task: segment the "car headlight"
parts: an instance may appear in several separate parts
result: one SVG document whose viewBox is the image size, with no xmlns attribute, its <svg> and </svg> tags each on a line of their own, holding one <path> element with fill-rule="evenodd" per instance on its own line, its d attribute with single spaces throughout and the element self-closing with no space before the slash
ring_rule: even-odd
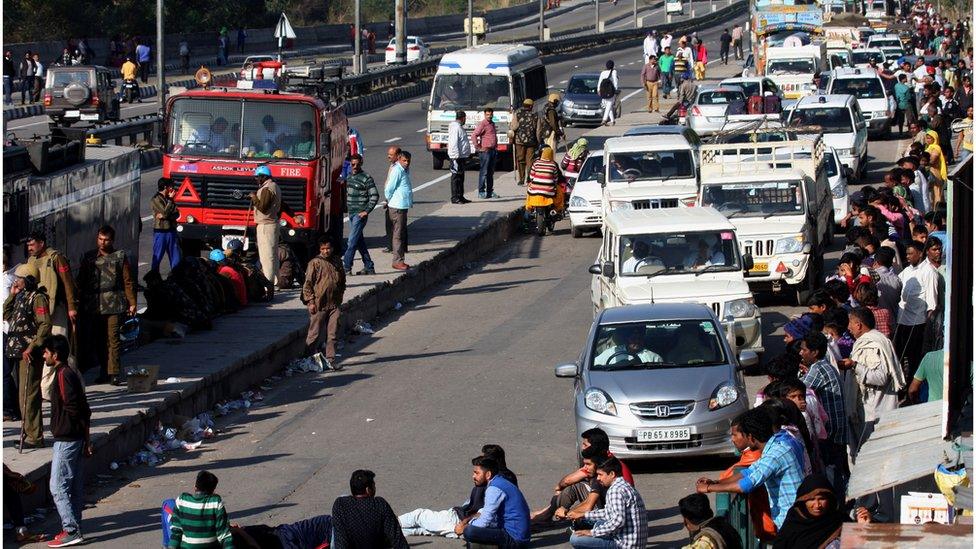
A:
<svg viewBox="0 0 976 549">
<path fill-rule="evenodd" d="M 579 196 L 573 195 L 570 200 L 569 206 L 577 208 L 589 207 L 589 202 L 584 198 Z"/>
<path fill-rule="evenodd" d="M 616 211 L 633 210 L 633 204 L 629 201 L 610 201 L 610 212 Z"/>
<path fill-rule="evenodd" d="M 754 316 L 757 311 L 753 298 L 743 298 L 730 301 L 725 304 L 725 314 L 733 316 L 735 318 L 749 318 Z"/>
<path fill-rule="evenodd" d="M 831 188 L 831 191 L 833 198 L 838 199 L 845 197 L 847 194 L 847 186 L 845 183 L 841 183 Z"/>
<path fill-rule="evenodd" d="M 568 109 L 572 109 L 575 105 L 574 101 L 568 100 L 563 100 L 562 105 Z"/>
<path fill-rule="evenodd" d="M 615 404 L 605 392 L 599 389 L 591 388 L 586 391 L 584 398 L 584 402 L 586 407 L 591 410 L 600 413 L 610 415 L 617 415 Z"/>
<path fill-rule="evenodd" d="M 737 401 L 739 397 L 739 392 L 735 385 L 729 382 L 726 382 L 716 388 L 709 400 L 709 410 L 716 410 L 730 405 Z"/>
<path fill-rule="evenodd" d="M 791 237 L 783 238 L 776 240 L 774 248 L 774 254 L 799 253 L 802 251 L 804 243 L 804 239 L 803 235 L 798 235 Z"/>
</svg>

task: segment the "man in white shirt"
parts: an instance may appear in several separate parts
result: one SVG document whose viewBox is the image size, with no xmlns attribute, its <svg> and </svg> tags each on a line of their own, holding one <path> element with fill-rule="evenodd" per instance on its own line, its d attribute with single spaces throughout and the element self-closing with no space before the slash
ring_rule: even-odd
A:
<svg viewBox="0 0 976 549">
<path fill-rule="evenodd" d="M 604 125 L 608 124 L 615 124 L 614 110 L 614 106 L 616 95 L 619 91 L 619 83 L 613 61 L 609 59 L 606 63 L 606 70 L 601 72 L 598 80 L 597 87 L 598 92 L 601 98 L 601 105 L 603 109 L 603 117 L 602 122 Z M 613 93 L 608 97 L 604 97 L 605 93 L 602 93 L 604 80 L 609 80 L 612 84 L 612 89 Z"/>
<path fill-rule="evenodd" d="M 612 337 L 615 344 L 602 352 L 594 358 L 594 365 L 603 366 L 634 361 L 638 361 L 642 363 L 654 363 L 663 361 L 660 355 L 650 350 L 645 348 L 643 339 L 644 335 L 643 329 L 636 327 L 620 327 L 615 330 Z"/>
<path fill-rule="evenodd" d="M 466 117 L 465 111 L 459 109 L 456 113 L 456 120 L 450 124 L 448 132 L 448 156 L 450 161 L 451 181 L 451 203 L 456 204 L 464 204 L 471 201 L 464 197 L 464 172 L 467 160 L 472 154 L 472 149 L 467 132 L 464 128 Z"/>
<path fill-rule="evenodd" d="M 652 56 L 658 56 L 658 39 L 655 31 L 651 29 L 648 33 L 643 42 L 643 59 L 645 66 L 648 62 L 648 59 Z"/>
<path fill-rule="evenodd" d="M 897 325 L 894 338 L 895 346 L 908 378 L 913 377 L 923 354 L 923 341 L 926 323 L 938 308 L 938 274 L 925 257 L 924 245 L 915 241 L 910 241 L 905 244 L 908 263 L 899 274 L 899 278 L 902 282 L 902 288 Z"/>
<path fill-rule="evenodd" d="M 669 33 L 666 32 L 660 40 L 660 50 L 662 51 L 666 48 L 671 46 L 673 40 L 673 36 Z"/>
</svg>

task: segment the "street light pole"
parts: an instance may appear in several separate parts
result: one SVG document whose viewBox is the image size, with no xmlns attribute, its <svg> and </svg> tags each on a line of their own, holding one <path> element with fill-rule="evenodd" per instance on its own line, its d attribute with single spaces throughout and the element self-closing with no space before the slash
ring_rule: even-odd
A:
<svg viewBox="0 0 976 549">
<path fill-rule="evenodd" d="M 599 34 L 600 28 L 600 0 L 595 0 L 595 32 Z"/>
<path fill-rule="evenodd" d="M 360 11 L 361 7 L 361 0 L 355 0 L 354 16 L 355 22 L 354 26 L 355 30 L 354 43 L 354 48 L 353 71 L 356 74 L 362 74 L 363 70 L 362 64 L 361 23 L 361 15 Z"/>
<path fill-rule="evenodd" d="M 539 40 L 544 42 L 545 38 L 544 34 L 545 22 L 545 4 L 547 0 L 539 0 Z"/>
<path fill-rule="evenodd" d="M 638 15 L 638 2 L 637 0 L 633 0 L 633 9 L 634 23 L 634 27 L 635 29 L 639 28 Z"/>
<path fill-rule="evenodd" d="M 156 53 L 157 75 L 157 97 L 159 114 L 163 115 L 165 108 L 166 91 L 165 82 L 165 67 L 164 44 L 164 36 L 163 32 L 164 26 L 163 0 L 156 0 Z"/>
<path fill-rule="evenodd" d="M 405 0 L 395 0 L 396 52 L 396 64 L 406 64 L 407 60 L 406 47 L 406 7 Z"/>
<path fill-rule="evenodd" d="M 473 47 L 473 0 L 468 0 L 467 7 L 467 25 L 466 44 L 468 48 Z"/>
</svg>

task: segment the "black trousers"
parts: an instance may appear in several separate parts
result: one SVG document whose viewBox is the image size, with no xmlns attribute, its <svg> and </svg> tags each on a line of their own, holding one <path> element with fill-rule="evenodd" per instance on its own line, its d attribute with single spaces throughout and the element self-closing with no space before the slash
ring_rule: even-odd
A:
<svg viewBox="0 0 976 549">
<path fill-rule="evenodd" d="M 147 83 L 150 69 L 150 61 L 145 63 L 140 63 L 138 68 L 141 80 L 143 83 Z"/>
<path fill-rule="evenodd" d="M 463 158 L 456 159 L 450 159 L 451 181 L 451 202 L 457 202 L 463 198 L 464 192 L 464 175 L 467 159 Z"/>
<path fill-rule="evenodd" d="M 895 331 L 894 338 L 894 345 L 907 380 L 911 380 L 919 366 L 924 350 L 923 343 L 926 330 L 926 325 L 925 323 L 913 326 L 898 324 Z"/>
</svg>

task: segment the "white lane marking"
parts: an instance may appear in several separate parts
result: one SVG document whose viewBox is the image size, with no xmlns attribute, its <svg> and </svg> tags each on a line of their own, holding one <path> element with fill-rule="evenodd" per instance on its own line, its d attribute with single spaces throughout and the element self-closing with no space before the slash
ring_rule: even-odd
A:
<svg viewBox="0 0 976 549">
<path fill-rule="evenodd" d="M 416 133 L 422 133 L 427 131 L 427 130 L 426 126 L 425 128 L 420 128 L 422 129 L 416 130 L 415 134 Z"/>
<path fill-rule="evenodd" d="M 643 91 L 645 91 L 641 89 L 637 89 L 639 90 L 635 90 L 622 98 L 621 99 L 621 103 L 627 100 L 637 94 Z"/>
<path fill-rule="evenodd" d="M 401 137 L 394 137 L 384 141 L 384 143 L 392 143 L 401 140 Z"/>
<path fill-rule="evenodd" d="M 632 62 L 628 63 L 628 66 L 631 66 L 635 64 L 637 62 Z"/>
<path fill-rule="evenodd" d="M 152 220 L 154 216 L 150 215 L 148 216 L 142 217 L 141 220 L 142 222 L 146 222 Z"/>
<path fill-rule="evenodd" d="M 448 173 L 418 186 L 413 189 L 414 193 L 418 192 L 433 185 L 443 181 L 449 178 L 452 174 Z M 344 224 L 349 221 L 349 218 L 347 215 L 343 220 Z"/>
<path fill-rule="evenodd" d="M 568 80 L 562 80 L 558 83 L 563 84 L 564 84 L 568 82 Z"/>
</svg>

